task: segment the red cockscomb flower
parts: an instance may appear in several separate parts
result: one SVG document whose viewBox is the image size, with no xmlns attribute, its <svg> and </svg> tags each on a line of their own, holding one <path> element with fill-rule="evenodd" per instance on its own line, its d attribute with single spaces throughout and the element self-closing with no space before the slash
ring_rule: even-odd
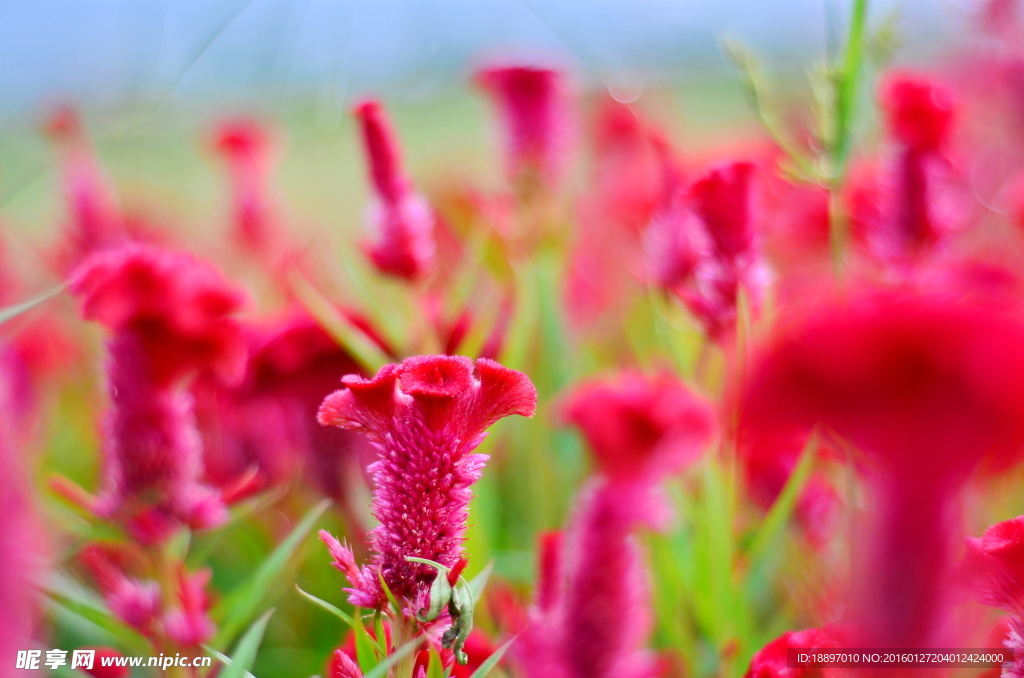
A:
<svg viewBox="0 0 1024 678">
<path fill-rule="evenodd" d="M 834 626 L 828 626 L 821 628 L 816 628 L 787 632 L 766 645 L 753 656 L 745 678 L 838 678 L 845 673 L 840 669 L 825 669 L 802 667 L 791 667 L 789 663 L 789 653 L 791 649 L 800 651 L 827 650 L 842 648 L 845 641 L 845 633 L 841 628 Z"/>
<path fill-rule="evenodd" d="M 267 182 L 271 168 L 271 140 L 268 131 L 253 119 L 236 119 L 223 122 L 216 130 L 213 141 L 214 148 L 224 157 L 229 171 L 232 197 L 233 236 L 240 244 L 256 252 L 266 252 L 276 236 L 277 225 L 274 220 L 273 209 L 269 199 Z"/>
<path fill-rule="evenodd" d="M 367 254 L 373 263 L 381 272 L 408 280 L 419 279 L 431 272 L 435 264 L 434 213 L 422 196 L 415 192 L 404 174 L 397 141 L 379 101 L 369 100 L 356 106 L 354 113 L 359 122 L 374 192 L 376 197 L 370 218 L 374 241 L 365 246 Z"/>
<path fill-rule="evenodd" d="M 451 568 L 461 558 L 471 486 L 480 476 L 487 455 L 473 453 L 491 424 L 511 414 L 531 416 L 536 408 L 536 390 L 525 375 L 485 359 L 475 361 L 459 356 L 420 356 L 383 367 L 372 380 L 350 375 L 343 379 L 345 388 L 328 396 L 320 409 L 320 423 L 364 432 L 379 450 L 379 459 L 371 467 L 375 483 L 373 513 L 382 523 L 369 534 L 374 553 L 370 564 L 359 570 L 350 551 L 327 533 L 321 533 L 338 567 L 350 581 L 350 601 L 359 607 L 380 608 L 387 602 L 378 578 L 378 572 L 395 596 L 417 604 L 437 572 L 430 567 L 407 561 L 406 556 L 428 558 Z"/>
<path fill-rule="evenodd" d="M 187 379 L 200 369 L 212 370 L 226 376 L 236 374 L 244 357 L 239 326 L 233 316 L 245 299 L 211 266 L 184 254 L 134 245 L 94 256 L 85 262 L 74 278 L 73 289 L 80 298 L 84 318 L 98 321 L 111 330 L 107 374 L 112 406 L 105 423 L 104 490 L 94 508 L 97 514 L 120 521 L 140 542 L 150 544 L 161 541 L 183 523 L 197 528 L 214 526 L 226 517 L 221 497 L 202 483 L 202 450 L 194 419 L 192 398 L 185 388 Z"/>
<path fill-rule="evenodd" d="M 512 66 L 485 69 L 476 75 L 477 82 L 492 98 L 500 116 L 504 135 L 504 151 L 507 174 L 516 183 L 528 175 L 544 185 L 553 186 L 558 180 L 561 158 L 567 135 L 563 96 L 560 90 L 561 74 L 554 70 L 534 67 Z"/>
<path fill-rule="evenodd" d="M 951 549 L 957 535 L 960 490 L 971 471 L 983 461 L 1005 464 L 1017 454 L 1024 432 L 1024 361 L 1018 348 L 1024 341 L 1024 326 L 1003 309 L 980 301 L 963 301 L 935 292 L 929 294 L 891 291 L 865 294 L 825 306 L 780 330 L 755 359 L 740 410 L 745 425 L 764 432 L 795 425 L 825 424 L 864 452 L 864 468 L 878 507 L 856 574 L 853 621 L 865 642 L 912 647 L 948 640 L 947 619 Z"/>
<path fill-rule="evenodd" d="M 599 474 L 584 488 L 566 535 L 564 553 L 560 539 L 546 536 L 541 543 L 541 567 L 531 624 L 517 642 L 518 661 L 526 675 L 548 678 L 639 678 L 653 674 L 656 663 L 654 655 L 643 648 L 652 621 L 641 552 L 632 534 L 639 523 L 658 523 L 664 511 L 652 493 L 658 480 L 694 460 L 714 431 L 714 419 L 709 407 L 668 374 L 651 377 L 627 372 L 615 380 L 582 384 L 570 395 L 562 410 L 566 419 L 580 428 L 596 458 Z"/>
</svg>

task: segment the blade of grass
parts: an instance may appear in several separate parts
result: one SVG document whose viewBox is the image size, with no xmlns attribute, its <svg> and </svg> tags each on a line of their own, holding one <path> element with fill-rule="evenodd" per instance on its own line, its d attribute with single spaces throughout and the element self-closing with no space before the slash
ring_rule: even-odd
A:
<svg viewBox="0 0 1024 678">
<path fill-rule="evenodd" d="M 364 678 L 385 678 L 389 670 L 400 661 L 405 658 L 416 649 L 423 639 L 421 638 L 416 638 L 404 644 L 393 653 L 369 671 L 364 673 Z"/>
<path fill-rule="evenodd" d="M 507 641 L 489 657 L 471 674 L 470 678 L 485 678 L 500 661 L 511 645 L 518 637 L 517 635 Z"/>
<path fill-rule="evenodd" d="M 27 311 L 32 309 L 60 293 L 67 287 L 67 283 L 59 286 L 34 297 L 24 302 L 0 309 L 0 324 L 3 324 Z"/>
<path fill-rule="evenodd" d="M 296 583 L 295 587 L 298 593 L 311 602 L 339 618 L 351 627 L 354 627 L 355 623 L 353 617 L 349 615 L 336 606 L 313 595 L 303 590 Z"/>
<path fill-rule="evenodd" d="M 129 627 L 118 620 L 109 609 L 101 605 L 78 600 L 53 590 L 45 590 L 45 595 L 50 599 L 50 603 L 95 625 L 112 636 L 123 644 L 125 648 L 130 648 L 140 654 L 151 651 L 152 647 L 145 638 Z"/>
<path fill-rule="evenodd" d="M 292 531 L 258 568 L 247 581 L 229 594 L 214 608 L 212 615 L 215 620 L 220 620 L 219 629 L 211 645 L 215 647 L 225 647 L 251 618 L 271 587 L 275 583 L 297 549 L 331 502 L 325 499 L 308 512 Z"/>
<path fill-rule="evenodd" d="M 221 678 L 244 678 L 248 673 L 254 662 L 266 628 L 270 618 L 274 612 L 273 608 L 263 614 L 244 634 L 238 644 L 231 658 L 231 662 L 224 671 L 219 674 Z"/>
</svg>

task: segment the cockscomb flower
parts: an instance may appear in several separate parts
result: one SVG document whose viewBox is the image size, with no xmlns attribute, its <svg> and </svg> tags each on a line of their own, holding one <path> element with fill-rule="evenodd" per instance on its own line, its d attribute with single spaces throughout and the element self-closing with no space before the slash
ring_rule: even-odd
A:
<svg viewBox="0 0 1024 678">
<path fill-rule="evenodd" d="M 76 264 L 86 255 L 126 240 L 126 229 L 111 186 L 95 159 L 93 150 L 77 112 L 70 107 L 58 109 L 50 118 L 44 128 L 48 137 L 52 140 L 60 161 L 69 220 L 67 235 L 72 251 L 65 253 L 70 265 Z"/>
<path fill-rule="evenodd" d="M 863 476 L 872 490 L 876 511 L 870 519 L 854 575 L 851 620 L 862 641 L 890 647 L 919 647 L 956 640 L 949 625 L 951 559 L 960 523 L 960 492 L 975 467 L 1006 465 L 1017 456 L 1024 433 L 1024 361 L 1018 348 L 1024 340 L 1024 325 L 1003 307 L 934 290 L 926 294 L 909 291 L 868 292 L 821 306 L 779 330 L 755 358 L 741 405 L 741 425 L 765 432 L 823 423 L 860 450 Z"/>
<path fill-rule="evenodd" d="M 227 164 L 231 185 L 233 216 L 233 237 L 244 246 L 254 251 L 263 251 L 272 243 L 276 229 L 272 206 L 269 199 L 267 182 L 271 168 L 271 140 L 268 131 L 254 120 L 248 119 L 227 120 L 219 126 L 214 135 L 214 147 L 223 157 Z"/>
<path fill-rule="evenodd" d="M 476 82 L 490 95 L 500 116 L 504 138 L 504 151 L 506 170 L 510 180 L 517 183 L 529 177 L 547 186 L 554 186 L 559 177 L 560 166 L 567 136 L 565 104 L 561 90 L 561 75 L 558 71 L 542 68 L 513 66 L 484 69 L 476 75 Z"/>
<path fill-rule="evenodd" d="M 340 505 L 350 526 L 361 524 L 349 497 L 350 477 L 372 453 L 362 434 L 319 426 L 316 415 L 325 395 L 331 392 L 345 375 L 361 372 L 358 363 L 307 312 L 292 310 L 281 317 L 245 327 L 248 347 L 244 380 L 236 384 L 224 384 L 221 380 L 205 377 L 195 383 L 198 421 L 204 437 L 207 476 L 220 487 L 230 486 L 249 469 L 255 469 L 258 486 L 279 485 L 302 468 L 309 482 Z"/>
<path fill-rule="evenodd" d="M 886 263 L 905 267 L 929 255 L 942 245 L 956 225 L 960 209 L 953 185 L 953 168 L 945 153 L 951 133 L 954 114 L 953 96 L 945 88 L 920 76 L 900 73 L 890 76 L 882 85 L 881 100 L 893 148 L 883 167 L 873 176 L 863 173 L 852 182 L 849 197 L 851 219 L 855 233 L 873 256 Z"/>
<path fill-rule="evenodd" d="M 209 603 L 206 590 L 213 573 L 207 569 L 201 570 L 190 575 L 182 569 L 178 574 L 177 604 L 163 615 L 162 623 L 165 634 L 179 647 L 195 647 L 209 641 L 217 630 L 208 615 Z"/>
<path fill-rule="evenodd" d="M 202 483 L 202 445 L 194 422 L 193 399 L 186 389 L 188 379 L 201 368 L 229 377 L 237 373 L 244 357 L 239 325 L 233 316 L 245 299 L 214 268 L 186 254 L 134 245 L 96 255 L 85 262 L 73 278 L 72 289 L 80 298 L 83 317 L 103 323 L 111 332 L 107 373 L 111 405 L 104 427 L 104 489 L 94 508 L 97 514 L 121 522 L 141 543 L 159 543 L 182 524 L 198 528 L 215 526 L 226 517 L 220 496 Z"/>
<path fill-rule="evenodd" d="M 845 632 L 841 627 L 832 625 L 821 628 L 814 628 L 797 631 L 789 631 L 767 644 L 753 656 L 745 678 L 841 678 L 846 672 L 842 669 L 799 667 L 791 667 L 789 663 L 789 650 L 798 650 L 802 652 L 816 650 L 833 650 L 843 648 L 846 641 Z"/>
<path fill-rule="evenodd" d="M 1001 522 L 987 528 L 980 538 L 967 538 L 966 551 L 961 567 L 971 593 L 979 602 L 1014 613 L 1019 616 L 1024 616 L 1024 515 L 1013 519 Z"/>
<path fill-rule="evenodd" d="M 530 626 L 521 635 L 517 650 L 518 663 L 526 675 L 548 678 L 586 678 L 639 677 L 652 675 L 656 661 L 653 654 L 643 649 L 652 622 L 642 555 L 632 533 L 642 523 L 659 523 L 665 512 L 653 494 L 660 479 L 694 461 L 716 428 L 710 408 L 667 373 L 650 377 L 629 371 L 612 380 L 584 383 L 574 390 L 562 407 L 563 416 L 582 431 L 597 462 L 598 472 L 582 491 L 563 543 L 556 537 L 545 537 L 541 544 L 540 576 Z"/>
<path fill-rule="evenodd" d="M 359 122 L 375 198 L 370 217 L 374 241 L 365 245 L 366 252 L 374 265 L 383 273 L 412 281 L 427 276 L 435 265 L 434 213 L 424 198 L 414 191 L 410 182 L 404 174 L 397 140 L 380 102 L 368 99 L 355 107 L 354 114 Z"/>
<path fill-rule="evenodd" d="M 768 282 L 768 274 L 760 252 L 759 240 L 754 227 L 752 194 L 755 165 L 749 162 L 734 162 L 711 168 L 690 185 L 681 197 L 673 186 L 676 180 L 670 166 L 665 169 L 666 190 L 662 208 L 656 213 L 647 236 L 648 269 L 654 282 L 679 297 L 713 339 L 722 340 L 726 332 L 735 325 L 739 296 L 742 290 L 754 310 L 759 306 Z"/>
<path fill-rule="evenodd" d="M 374 552 L 370 563 L 359 570 L 349 549 L 326 533 L 321 533 L 339 570 L 346 574 L 352 587 L 348 591 L 353 605 L 380 609 L 388 602 L 377 577 L 381 576 L 395 596 L 419 607 L 437 571 L 428 566 L 408 561 L 406 556 L 429 559 L 451 568 L 462 558 L 471 485 L 479 478 L 487 456 L 473 452 L 491 424 L 508 415 L 532 416 L 536 406 L 536 391 L 527 376 L 486 359 L 475 361 L 460 356 L 420 356 L 382 367 L 371 380 L 350 374 L 343 379 L 344 388 L 326 397 L 318 415 L 321 423 L 365 433 L 379 450 L 379 459 L 370 467 L 375 483 L 373 513 L 381 524 L 370 533 L 370 544 Z"/>
<path fill-rule="evenodd" d="M 146 636 L 152 636 L 155 632 L 155 626 L 159 616 L 161 605 L 159 585 L 154 581 L 137 579 L 124 574 L 121 565 L 115 561 L 111 554 L 97 546 L 91 544 L 79 556 L 80 561 L 96 582 L 98 588 L 111 612 L 123 622 Z"/>
</svg>

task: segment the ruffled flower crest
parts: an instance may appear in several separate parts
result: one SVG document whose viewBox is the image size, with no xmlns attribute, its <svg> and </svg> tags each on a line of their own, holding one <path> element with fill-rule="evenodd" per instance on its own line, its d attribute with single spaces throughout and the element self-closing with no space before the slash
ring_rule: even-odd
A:
<svg viewBox="0 0 1024 678">
<path fill-rule="evenodd" d="M 420 356 L 382 367 L 371 380 L 350 374 L 343 379 L 345 388 L 326 397 L 318 416 L 321 423 L 364 432 L 379 449 L 380 457 L 370 468 L 376 484 L 372 511 L 381 524 L 369 534 L 374 553 L 370 564 L 359 570 L 349 549 L 323 533 L 338 569 L 345 573 L 353 587 L 348 589 L 353 605 L 379 608 L 387 602 L 378 579 L 378 570 L 394 595 L 413 602 L 424 593 L 437 570 L 405 560 L 406 556 L 430 559 L 452 568 L 461 557 L 472 485 L 480 476 L 487 455 L 473 453 L 490 425 L 509 415 L 532 416 L 536 406 L 536 390 L 525 375 L 483 358 L 475 362 L 460 356 Z"/>
</svg>

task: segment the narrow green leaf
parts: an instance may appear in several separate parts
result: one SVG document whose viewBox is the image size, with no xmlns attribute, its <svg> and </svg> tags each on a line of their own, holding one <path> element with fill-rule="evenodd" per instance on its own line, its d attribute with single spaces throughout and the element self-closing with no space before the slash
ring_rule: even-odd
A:
<svg viewBox="0 0 1024 678">
<path fill-rule="evenodd" d="M 782 491 L 772 506 L 755 535 L 747 554 L 749 565 L 747 586 L 757 579 L 753 576 L 763 565 L 766 557 L 784 529 L 795 507 L 800 494 L 810 476 L 813 466 L 817 434 L 812 434 L 802 452 L 799 460 Z"/>
<path fill-rule="evenodd" d="M 240 630 L 254 615 L 271 587 L 275 583 L 297 549 L 331 502 L 325 499 L 308 512 L 292 531 L 258 568 L 246 582 L 226 596 L 212 611 L 213 619 L 219 622 L 219 630 L 211 644 L 215 647 L 226 647 Z"/>
<path fill-rule="evenodd" d="M 224 654 L 205 644 L 202 644 L 201 647 L 220 662 L 226 666 L 229 666 L 233 663 L 231 658 Z M 250 672 L 246 672 L 243 678 L 256 678 Z"/>
<path fill-rule="evenodd" d="M 361 331 L 350 324 L 332 303 L 303 276 L 296 271 L 289 276 L 291 287 L 302 304 L 325 330 L 360 363 L 365 370 L 372 374 L 390 360 L 380 348 Z"/>
<path fill-rule="evenodd" d="M 484 568 L 481 572 L 468 582 L 468 586 L 473 598 L 474 602 L 479 601 L 488 582 L 491 574 L 494 568 L 494 563 L 492 559 Z"/>
<path fill-rule="evenodd" d="M 353 628 L 355 624 L 353 617 L 349 615 L 336 606 L 313 595 L 303 590 L 296 583 L 295 587 L 299 594 L 308 600 L 336 616 L 346 623 Z"/>
<path fill-rule="evenodd" d="M 361 615 L 358 608 L 354 617 L 353 630 L 357 657 L 357 661 L 364 674 L 375 667 L 379 662 L 379 657 L 386 653 L 381 654 L 379 645 L 370 637 L 363 624 Z"/>
<path fill-rule="evenodd" d="M 6 307 L 0 310 L 0 324 L 5 323 L 23 313 L 32 309 L 58 294 L 67 287 L 67 283 L 59 286 L 21 303 Z"/>
<path fill-rule="evenodd" d="M 219 674 L 220 678 L 245 678 L 254 662 L 266 628 L 270 618 L 274 612 L 273 608 L 263 614 L 244 634 L 238 644 L 231 658 L 231 662 L 224 671 Z"/>
<path fill-rule="evenodd" d="M 142 654 L 153 649 L 148 641 L 140 634 L 117 619 L 109 609 L 101 603 L 81 600 L 77 600 L 67 595 L 51 590 L 44 590 L 45 595 L 50 599 L 51 604 L 84 619 L 102 629 L 123 644 L 125 648 L 130 648 Z"/>
<path fill-rule="evenodd" d="M 378 578 L 382 588 L 390 604 L 396 615 L 402 615 L 402 610 L 383 577 L 382 573 L 378 568 Z"/>
<path fill-rule="evenodd" d="M 490 672 L 500 661 L 513 642 L 517 639 L 518 635 L 510 639 L 499 648 L 476 669 L 470 678 L 485 678 Z"/>
<path fill-rule="evenodd" d="M 416 638 L 404 644 L 398 648 L 389 656 L 378 664 L 368 672 L 364 671 L 364 678 L 384 678 L 392 667 L 415 650 L 422 641 L 422 638 Z"/>
</svg>

